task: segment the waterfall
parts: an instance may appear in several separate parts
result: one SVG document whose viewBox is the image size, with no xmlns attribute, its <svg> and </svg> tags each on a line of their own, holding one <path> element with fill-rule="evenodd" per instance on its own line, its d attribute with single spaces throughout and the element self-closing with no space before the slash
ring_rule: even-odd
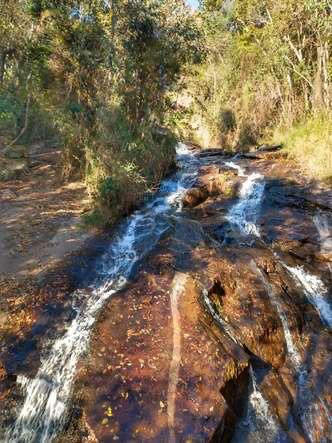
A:
<svg viewBox="0 0 332 443">
<path fill-rule="evenodd" d="M 287 318 L 277 297 L 275 294 L 272 286 L 257 265 L 253 261 L 253 265 L 259 274 L 263 282 L 266 287 L 272 303 L 276 307 L 283 327 L 288 354 L 292 362 L 295 372 L 297 382 L 298 396 L 300 398 L 299 407 L 300 413 L 299 417 L 308 437 L 310 442 L 315 443 L 322 443 L 320 431 L 324 434 L 324 424 L 330 425 L 329 420 L 329 414 L 323 400 L 312 391 L 308 385 L 308 372 L 293 341 Z M 306 275 L 302 268 L 290 268 L 282 262 L 283 266 L 293 274 L 295 272 L 294 276 L 300 271 Z M 320 286 L 319 282 L 322 284 L 318 278 L 311 276 L 316 286 Z M 312 288 L 312 281 L 309 286 Z M 319 424 L 317 427 L 317 421 Z"/>
<path fill-rule="evenodd" d="M 26 396 L 15 423 L 5 436 L 5 443 L 21 443 L 37 442 L 44 443 L 52 441 L 64 426 L 72 392 L 72 388 L 78 362 L 86 351 L 88 347 L 91 331 L 101 309 L 110 297 L 125 287 L 137 263 L 149 253 L 156 244 L 167 227 L 165 220 L 160 215 L 177 211 L 178 195 L 191 185 L 197 174 L 197 160 L 184 145 L 179 145 L 177 154 L 179 163 L 182 168 L 175 176 L 173 180 L 166 180 L 162 185 L 160 191 L 151 202 L 128 218 L 119 228 L 118 234 L 108 250 L 99 261 L 99 274 L 89 291 L 77 291 L 72 295 L 74 318 L 68 326 L 64 335 L 56 340 L 47 356 L 42 360 L 40 368 L 35 378 L 29 380 L 21 379 L 20 382 L 26 390 Z"/>
<path fill-rule="evenodd" d="M 256 224 L 260 206 L 264 193 L 265 186 L 262 175 L 257 173 L 250 174 L 242 185 L 240 192 L 240 201 L 233 206 L 226 217 L 231 223 L 239 228 L 241 232 L 247 235 L 253 234 L 258 237 L 260 236 L 259 230 Z"/>
<path fill-rule="evenodd" d="M 310 442 L 323 443 L 324 426 L 329 424 L 329 413 L 323 400 L 312 391 L 308 385 L 308 374 L 307 369 L 303 364 L 300 354 L 293 340 L 286 314 L 279 299 L 273 287 L 253 260 L 252 265 L 264 284 L 272 304 L 277 310 L 283 329 L 288 354 L 295 371 L 298 393 L 300 400 L 300 413 L 299 417 L 308 437 Z M 227 166 L 238 170 L 239 176 L 247 177 L 241 188 L 240 195 L 240 201 L 233 206 L 229 212 L 227 219 L 245 234 L 253 234 L 259 237 L 260 233 L 256 224 L 260 206 L 264 193 L 264 186 L 263 177 L 256 173 L 246 176 L 242 168 L 232 162 L 228 162 Z M 258 389 L 254 373 L 251 368 L 252 390 L 249 399 L 247 420 L 242 426 L 250 423 L 249 441 L 247 437 L 248 431 L 243 437 L 243 431 L 238 432 L 240 439 L 234 438 L 233 442 L 241 441 L 259 442 L 288 440 L 288 438 L 278 432 L 277 424 L 269 413 L 267 403 Z M 315 305 L 324 323 L 331 327 L 332 317 L 331 308 L 326 298 L 327 289 L 319 278 L 306 272 L 302 267 L 289 267 L 282 263 L 285 267 L 302 287 L 309 300 Z M 320 236 L 321 246 L 322 251 L 332 251 L 332 241 L 327 220 L 324 216 L 316 216 L 314 221 Z M 223 324 L 219 318 L 219 323 Z"/>
<path fill-rule="evenodd" d="M 317 310 L 321 319 L 324 324 L 331 328 L 332 326 L 332 310 L 330 305 L 326 297 L 328 295 L 328 291 L 324 284 L 318 277 L 307 272 L 301 266 L 293 267 L 287 266 L 285 263 L 284 266 L 300 285 L 303 289 L 309 301 L 314 305 Z"/>
</svg>

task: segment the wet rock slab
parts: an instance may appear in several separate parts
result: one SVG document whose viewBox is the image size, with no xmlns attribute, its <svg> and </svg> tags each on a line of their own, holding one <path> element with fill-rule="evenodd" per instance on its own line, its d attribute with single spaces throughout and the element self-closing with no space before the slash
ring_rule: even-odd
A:
<svg viewBox="0 0 332 443">
<path fill-rule="evenodd" d="M 215 338 L 208 332 L 202 321 L 202 309 L 198 301 L 199 292 L 193 280 L 189 275 L 168 270 L 160 275 L 146 274 L 141 275 L 138 282 L 112 300 L 104 313 L 104 319 L 99 322 L 91 347 L 91 355 L 87 369 L 82 368 L 80 389 L 84 394 L 84 411 L 87 423 L 99 441 L 151 441 L 155 442 L 172 441 L 209 441 L 225 417 L 227 406 L 219 390 L 236 372 L 239 363 L 230 355 L 226 353 Z"/>
</svg>

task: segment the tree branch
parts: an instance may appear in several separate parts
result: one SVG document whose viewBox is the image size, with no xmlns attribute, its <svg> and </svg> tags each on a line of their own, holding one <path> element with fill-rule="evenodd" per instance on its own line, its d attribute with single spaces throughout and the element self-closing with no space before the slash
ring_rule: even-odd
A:
<svg viewBox="0 0 332 443">
<path fill-rule="evenodd" d="M 300 77 L 313 89 L 313 85 L 311 81 L 307 78 L 300 72 L 297 70 L 294 64 L 289 58 L 288 56 L 285 56 L 286 62 L 287 60 L 290 65 L 290 66 L 296 74 Z"/>
</svg>

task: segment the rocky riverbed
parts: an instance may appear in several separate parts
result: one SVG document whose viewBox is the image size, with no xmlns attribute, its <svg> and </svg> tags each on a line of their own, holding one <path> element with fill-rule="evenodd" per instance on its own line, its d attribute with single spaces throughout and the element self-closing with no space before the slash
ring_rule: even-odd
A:
<svg viewBox="0 0 332 443">
<path fill-rule="evenodd" d="M 319 183 L 309 183 L 284 159 L 271 152 L 261 152 L 254 158 L 230 158 L 217 151 L 195 152 L 182 145 L 178 151 L 179 171 L 163 183 L 159 193 L 141 209 L 128 218 L 111 237 L 104 237 L 96 258 L 89 260 L 83 273 L 77 265 L 75 284 L 58 290 L 56 297 L 46 293 L 43 314 L 33 308 L 28 312 L 39 321 L 27 322 L 25 335 L 5 338 L 10 341 L 0 374 L 3 404 L 7 411 L 2 419 L 3 439 L 9 442 L 48 441 L 71 442 L 96 441 L 203 442 L 207 441 L 258 442 L 329 442 L 331 434 L 331 332 L 332 200 L 330 191 Z"/>
</svg>

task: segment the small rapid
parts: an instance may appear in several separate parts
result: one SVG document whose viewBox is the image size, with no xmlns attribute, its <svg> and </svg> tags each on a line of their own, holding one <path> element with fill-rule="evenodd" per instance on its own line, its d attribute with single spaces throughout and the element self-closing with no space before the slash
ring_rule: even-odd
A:
<svg viewBox="0 0 332 443">
<path fill-rule="evenodd" d="M 247 178 L 242 185 L 240 192 L 240 200 L 232 207 L 227 216 L 227 220 L 233 225 L 240 229 L 241 232 L 246 235 L 253 235 L 260 237 L 259 229 L 257 226 L 257 220 L 259 215 L 259 211 L 264 192 L 265 185 L 262 174 L 257 173 L 253 173 L 248 176 L 244 174 L 243 168 L 239 168 L 239 175 Z M 236 169 L 235 166 L 228 163 L 228 166 Z"/>
<path fill-rule="evenodd" d="M 311 274 L 305 270 L 303 266 L 298 266 L 294 267 L 288 266 L 284 264 L 285 267 L 292 276 L 297 282 L 299 286 L 303 289 L 309 301 L 313 304 L 317 311 L 323 323 L 332 329 L 332 310 L 330 305 L 327 299 L 328 291 L 326 287 L 322 281 L 316 276 Z"/>
<path fill-rule="evenodd" d="M 153 248 L 169 227 L 167 221 L 162 215 L 178 211 L 180 204 L 180 197 L 185 190 L 191 186 L 197 175 L 197 167 L 200 163 L 185 146 L 180 144 L 177 150 L 177 157 L 180 169 L 173 178 L 165 180 L 155 198 L 144 207 L 137 211 L 120 226 L 116 237 L 105 254 L 100 259 L 98 263 L 99 271 L 95 281 L 88 290 L 77 291 L 72 295 L 74 319 L 67 327 L 65 334 L 56 340 L 47 356 L 43 359 L 37 375 L 31 380 L 22 380 L 26 394 L 25 399 L 15 423 L 5 436 L 5 443 L 26 443 L 37 442 L 44 443 L 52 441 L 63 428 L 65 424 L 78 362 L 87 350 L 89 342 L 91 331 L 101 309 L 110 297 L 125 287 L 139 261 L 143 259 Z"/>
<path fill-rule="evenodd" d="M 320 248 L 323 255 L 327 254 L 331 259 L 332 253 L 332 231 L 330 227 L 328 217 L 324 214 L 319 213 L 312 219 L 315 225 L 319 235 L 320 241 Z M 332 263 L 328 261 L 327 265 L 330 273 L 332 274 Z"/>
<path fill-rule="evenodd" d="M 330 415 L 324 402 L 315 392 L 309 384 L 307 369 L 304 364 L 299 350 L 295 344 L 288 320 L 279 297 L 265 275 L 252 259 L 251 266 L 263 283 L 270 298 L 271 304 L 275 307 L 282 324 L 288 356 L 294 369 L 300 405 L 297 415 L 310 442 L 315 443 L 321 441 L 324 428 L 330 421 Z M 280 433 L 280 428 L 269 412 L 268 404 L 257 387 L 254 371 L 250 368 L 252 384 L 252 390 L 249 396 L 247 418 L 241 421 L 235 432 L 233 443 L 245 441 L 288 441 L 287 437 Z M 226 218 L 245 235 L 253 235 L 261 237 L 257 223 L 265 186 L 263 176 L 256 173 L 247 175 L 241 167 L 232 162 L 227 162 L 225 165 L 238 171 L 238 175 L 246 178 L 240 190 L 240 200 L 230 210 Z M 303 267 L 289 267 L 277 257 L 278 261 L 284 266 L 297 284 L 304 292 L 308 299 L 316 308 L 324 324 L 331 327 L 332 321 L 332 311 L 327 299 L 328 290 L 319 278 L 305 271 Z M 322 216 L 316 216 L 314 221 L 320 237 L 322 251 L 330 248 L 331 238 L 327 220 Z M 218 316 L 217 321 L 229 335 L 228 325 Z M 248 432 L 243 432 L 244 426 L 249 426 Z M 212 316 L 216 317 L 216 313 L 212 312 Z M 207 307 L 212 311 L 212 306 Z"/>
</svg>

